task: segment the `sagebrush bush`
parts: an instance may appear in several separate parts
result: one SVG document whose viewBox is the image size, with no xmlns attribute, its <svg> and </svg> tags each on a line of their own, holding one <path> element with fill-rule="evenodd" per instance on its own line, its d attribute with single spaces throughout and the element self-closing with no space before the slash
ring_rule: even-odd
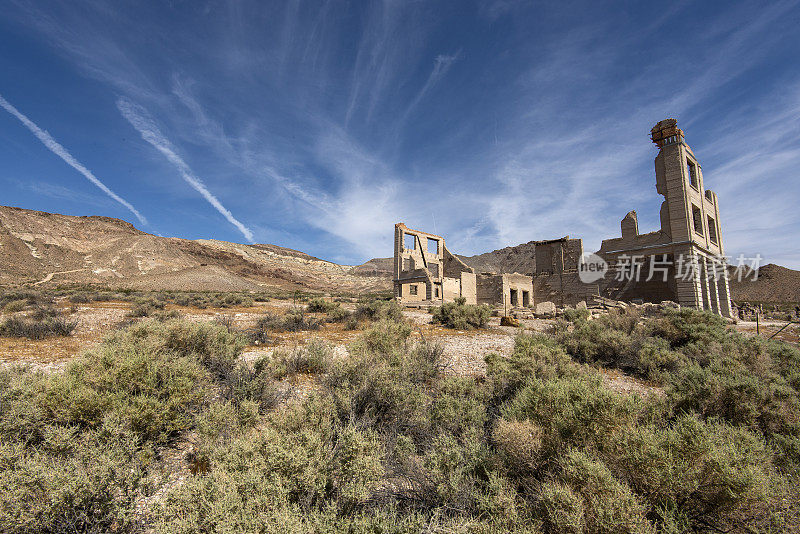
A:
<svg viewBox="0 0 800 534">
<path fill-rule="evenodd" d="M 0 372 L 0 517 L 0 532 L 98 532 L 135 530 L 134 503 L 149 491 L 144 481 L 158 450 L 195 426 L 195 419 L 215 397 L 215 377 L 222 381 L 241 350 L 241 342 L 223 328 L 208 324 L 147 321 L 110 335 L 101 345 L 72 362 L 63 373 L 50 375 L 19 370 Z"/>
<path fill-rule="evenodd" d="M 466 299 L 462 297 L 458 297 L 455 302 L 445 303 L 441 306 L 433 309 L 433 321 L 448 327 L 461 330 L 465 330 L 484 327 L 487 323 L 491 313 L 490 307 L 486 305 L 466 305 Z"/>
<path fill-rule="evenodd" d="M 320 297 L 316 297 L 309 300 L 306 306 L 306 312 L 329 313 L 341 307 L 339 303 L 326 300 Z"/>
<path fill-rule="evenodd" d="M 395 300 L 372 300 L 358 305 L 354 313 L 355 319 L 364 319 L 372 321 L 380 321 L 385 320 L 399 322 L 403 320 L 402 309 Z"/>
<path fill-rule="evenodd" d="M 274 378 L 279 379 L 300 373 L 315 374 L 324 373 L 330 365 L 331 359 L 331 346 L 320 339 L 314 339 L 307 344 L 290 350 L 282 349 L 277 349 L 272 353 L 269 365 Z"/>
<path fill-rule="evenodd" d="M 17 300 L 12 300 L 7 302 L 2 309 L 5 313 L 13 313 L 21 311 L 26 309 L 30 305 L 26 299 L 19 299 Z"/>
<path fill-rule="evenodd" d="M 441 345 L 414 335 L 400 317 L 382 317 L 348 346 L 349 357 L 333 359 L 326 343 L 315 340 L 293 351 L 277 350 L 250 363 L 240 359 L 244 338 L 223 324 L 147 320 L 116 333 L 58 375 L 14 369 L 0 370 L 0 532 L 78 531 L 400 533 L 432 532 L 515 533 L 796 532 L 800 526 L 797 486 L 799 353 L 787 344 L 744 338 L 691 313 L 643 318 L 627 311 L 604 320 L 575 316 L 557 335 L 518 335 L 511 355 L 488 355 L 486 376 L 453 376 Z M 642 374 L 656 368 L 667 393 L 643 397 L 611 391 L 595 366 L 604 358 Z M 164 483 L 163 460 L 179 453 L 189 468 L 183 484 Z M 570 335 L 582 331 L 592 336 L 585 346 Z M 613 335 L 586 329 L 597 320 Z M 313 374 L 314 380 L 292 378 L 296 373 Z"/>
<path fill-rule="evenodd" d="M 127 314 L 127 317 L 135 318 L 140 317 L 148 317 L 158 310 L 164 310 L 166 305 L 165 302 L 154 299 L 147 299 L 136 302 Z"/>
<path fill-rule="evenodd" d="M 7 318 L 0 323 L 0 336 L 13 337 L 22 337 L 35 340 L 42 339 L 51 336 L 69 336 L 73 332 L 77 325 L 77 321 L 70 321 L 63 317 L 46 316 L 39 319 L 15 316 Z"/>
</svg>

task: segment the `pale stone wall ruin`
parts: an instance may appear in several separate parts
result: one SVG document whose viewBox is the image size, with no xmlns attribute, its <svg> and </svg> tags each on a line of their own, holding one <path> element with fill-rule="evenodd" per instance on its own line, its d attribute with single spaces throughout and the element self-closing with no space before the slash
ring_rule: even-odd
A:
<svg viewBox="0 0 800 534">
<path fill-rule="evenodd" d="M 612 273 L 596 283 L 582 283 L 579 274 L 583 245 L 581 239 L 564 238 L 542 241 L 533 241 L 521 246 L 526 252 L 515 260 L 512 267 L 523 272 L 477 273 L 446 248 L 444 239 L 440 236 L 410 229 L 401 223 L 395 225 L 394 283 L 395 296 L 401 303 L 442 303 L 464 296 L 468 303 L 484 303 L 503 306 L 506 310 L 531 307 L 543 302 L 552 302 L 560 306 L 572 306 L 595 297 L 648 302 L 674 301 L 684 306 L 709 310 L 724 316 L 731 315 L 730 293 L 725 262 L 717 195 L 704 187 L 702 168 L 674 119 L 665 119 L 651 129 L 651 139 L 659 149 L 655 162 L 657 192 L 665 197 L 660 209 L 661 229 L 640 235 L 636 211 L 631 211 L 622 219 L 620 237 L 604 240 L 597 254 L 607 261 L 612 272 L 619 269 L 620 263 L 635 258 L 644 277 L 617 280 Z M 651 266 L 667 270 L 667 277 L 647 279 Z M 681 260 L 682 273 L 676 272 L 676 266 Z M 437 244 L 432 251 L 428 243 Z"/>
</svg>

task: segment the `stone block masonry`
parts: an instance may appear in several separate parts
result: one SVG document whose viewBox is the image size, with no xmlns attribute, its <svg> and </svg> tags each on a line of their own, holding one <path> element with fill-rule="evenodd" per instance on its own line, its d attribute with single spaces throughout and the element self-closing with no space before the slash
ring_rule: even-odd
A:
<svg viewBox="0 0 800 534">
<path fill-rule="evenodd" d="M 640 235 L 636 211 L 629 211 L 621 221 L 620 237 L 604 240 L 597 254 L 611 267 L 604 279 L 586 284 L 578 277 L 583 248 L 582 239 L 564 238 L 527 243 L 526 249 L 532 252 L 514 260 L 513 268 L 523 272 L 477 272 L 448 250 L 443 237 L 411 229 L 401 223 L 395 224 L 394 295 L 401 303 L 427 305 L 449 302 L 461 296 L 469 303 L 485 303 L 502 306 L 507 310 L 532 307 L 541 302 L 551 302 L 559 306 L 573 306 L 594 296 L 649 302 L 674 301 L 684 306 L 712 311 L 727 317 L 732 314 L 717 195 L 704 187 L 702 168 L 675 119 L 664 119 L 651 128 L 650 137 L 659 150 L 655 160 L 656 191 L 665 197 L 660 210 L 660 229 Z M 626 262 L 633 267 L 627 276 L 617 276 Z"/>
</svg>

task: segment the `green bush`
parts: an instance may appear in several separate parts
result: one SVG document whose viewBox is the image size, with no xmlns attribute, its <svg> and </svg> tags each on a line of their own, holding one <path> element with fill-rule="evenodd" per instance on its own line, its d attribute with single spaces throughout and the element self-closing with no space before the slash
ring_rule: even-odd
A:
<svg viewBox="0 0 800 534">
<path fill-rule="evenodd" d="M 325 342 L 315 338 L 307 344 L 290 350 L 276 349 L 272 354 L 269 365 L 274 378 L 280 379 L 300 373 L 313 374 L 324 373 L 330 365 L 331 357 L 331 347 Z"/>
<path fill-rule="evenodd" d="M 490 306 L 485 305 L 466 305 L 466 300 L 462 297 L 458 297 L 455 302 L 449 303 L 445 303 L 440 307 L 433 308 L 433 321 L 448 327 L 462 330 L 485 327 L 491 314 Z"/>
<path fill-rule="evenodd" d="M 127 314 L 127 317 L 133 318 L 142 317 L 148 317 L 158 310 L 163 310 L 166 306 L 164 302 L 153 299 L 149 299 L 145 300 L 141 300 L 135 303 L 135 304 Z"/>
<path fill-rule="evenodd" d="M 589 447 L 603 449 L 607 436 L 634 424 L 641 407 L 637 397 L 625 397 L 611 391 L 604 386 L 600 377 L 591 375 L 576 376 L 543 380 L 538 378 L 531 378 L 500 411 L 505 420 L 530 420 L 541 428 L 542 454 L 544 458 L 555 457 L 569 447 Z"/>
<path fill-rule="evenodd" d="M 335 310 L 340 308 L 339 303 L 334 302 L 326 300 L 320 297 L 316 297 L 309 300 L 305 310 L 308 312 L 329 313 Z"/>
<path fill-rule="evenodd" d="M 0 336 L 11 337 L 23 337 L 36 340 L 45 338 L 51 336 L 69 336 L 73 332 L 77 325 L 77 321 L 70 321 L 62 317 L 46 317 L 39 319 L 30 319 L 17 316 L 13 316 L 5 319 L 0 325 Z"/>
<path fill-rule="evenodd" d="M 137 500 L 153 490 L 146 479 L 159 450 L 195 426 L 197 417 L 215 397 L 214 377 L 225 378 L 224 373 L 242 350 L 238 339 L 223 328 L 208 324 L 147 321 L 109 336 L 102 345 L 71 362 L 63 373 L 49 375 L 17 369 L 0 373 L 0 532 L 97 532 L 138 530 L 133 510 Z M 246 416 L 248 404 L 243 401 L 238 409 L 243 425 L 253 423 L 253 416 Z"/>
<path fill-rule="evenodd" d="M 16 300 L 12 300 L 7 302 L 2 309 L 5 313 L 13 313 L 25 310 L 29 305 L 28 301 L 25 299 L 20 299 Z"/>
<path fill-rule="evenodd" d="M 794 532 L 800 527 L 798 480 L 800 352 L 785 343 L 743 338 L 705 317 L 690 313 L 643 318 L 626 311 L 605 319 L 572 318 L 557 335 L 518 335 L 512 354 L 487 356 L 487 378 L 451 375 L 441 345 L 412 336 L 410 326 L 388 313 L 350 344 L 348 358 L 332 358 L 327 344 L 318 340 L 292 351 L 278 350 L 251 363 L 239 359 L 244 338 L 223 324 L 146 320 L 117 333 L 59 373 L 47 374 L 15 369 L 0 370 L 0 532 L 86 531 L 367 533 L 382 532 L 580 532 L 584 533 L 733 531 Z M 642 398 L 609 390 L 599 372 L 570 356 L 572 350 L 594 366 L 605 359 L 643 375 L 653 369 L 666 385 L 666 394 Z M 176 456 L 188 462 L 190 473 L 180 485 L 165 478 Z M 314 374 L 315 380 L 285 380 L 296 373 Z M 582 345 L 575 332 L 587 333 L 590 343 Z M 592 331 L 595 321 L 609 332 Z"/>
<path fill-rule="evenodd" d="M 608 465 L 636 492 L 647 497 L 653 514 L 665 522 L 687 523 L 693 529 L 727 530 L 738 525 L 746 524 L 755 530 L 779 527 L 769 513 L 770 508 L 777 510 L 781 505 L 780 485 L 771 464 L 769 451 L 761 437 L 749 431 L 713 421 L 705 423 L 692 416 L 681 416 L 674 424 L 665 427 L 653 426 L 630 427 L 612 436 L 606 456 Z"/>
<path fill-rule="evenodd" d="M 380 321 L 385 320 L 401 322 L 403 319 L 402 309 L 396 301 L 392 300 L 372 300 L 358 305 L 353 315 L 358 319 L 364 319 L 372 321 Z"/>
<path fill-rule="evenodd" d="M 337 304 L 337 306 L 328 312 L 328 316 L 327 321 L 333 323 L 348 323 L 352 320 L 357 323 L 357 318 L 355 318 L 353 313 L 346 310 L 342 308 Z"/>
</svg>

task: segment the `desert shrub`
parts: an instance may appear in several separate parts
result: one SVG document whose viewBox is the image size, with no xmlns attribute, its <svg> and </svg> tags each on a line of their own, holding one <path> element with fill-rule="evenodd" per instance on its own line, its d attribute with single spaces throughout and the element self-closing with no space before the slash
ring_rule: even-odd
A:
<svg viewBox="0 0 800 534">
<path fill-rule="evenodd" d="M 372 321 L 379 321 L 383 320 L 398 321 L 403 321 L 402 309 L 396 301 L 392 300 L 371 300 L 369 301 L 360 303 L 355 310 L 354 315 L 357 319 L 364 319 Z"/>
<path fill-rule="evenodd" d="M 95 430 L 81 431 L 67 426 L 46 426 L 42 428 L 43 439 L 36 448 L 5 442 L 0 446 L 0 531 L 9 533 L 38 532 L 77 532 L 96 533 L 131 530 L 134 525 L 130 512 L 133 507 L 145 466 L 138 460 L 134 437 L 112 420 L 106 420 Z"/>
<path fill-rule="evenodd" d="M 5 313 L 12 313 L 21 311 L 26 309 L 29 305 L 27 299 L 19 299 L 13 300 L 7 302 L 2 309 Z"/>
<path fill-rule="evenodd" d="M 0 372 L 0 501 L 0 532 L 99 532 L 135 530 L 134 503 L 153 490 L 146 479 L 159 450 L 196 425 L 196 418 L 215 396 L 212 371 L 241 349 L 236 339 L 219 326 L 166 322 L 147 321 L 108 337 L 99 347 L 73 361 L 62 374 L 33 373 L 22 369 Z M 242 430 L 254 422 L 253 402 L 240 402 L 236 408 Z M 220 421 L 219 410 L 212 410 L 204 420 Z"/>
<path fill-rule="evenodd" d="M 723 318 L 713 313 L 684 308 L 680 310 L 666 310 L 662 316 L 651 321 L 651 334 L 665 339 L 670 342 L 672 347 L 680 347 L 693 344 L 707 345 L 712 342 L 721 342 L 730 335 Z"/>
<path fill-rule="evenodd" d="M 272 354 L 269 366 L 275 379 L 280 379 L 300 373 L 315 374 L 324 373 L 330 365 L 331 355 L 331 347 L 321 339 L 313 339 L 307 344 L 290 350 L 276 349 Z"/>
<path fill-rule="evenodd" d="M 268 343 L 271 339 L 272 332 L 291 332 L 317 330 L 321 325 L 320 321 L 307 315 L 303 309 L 296 308 L 291 310 L 282 316 L 270 312 L 266 313 L 257 319 L 254 327 L 245 332 L 251 343 Z"/>
<path fill-rule="evenodd" d="M 592 458 L 581 450 L 571 449 L 559 462 L 559 478 L 564 482 L 578 495 L 582 498 L 584 514 L 583 521 L 587 532 L 600 534 L 635 533 L 655 533 L 655 529 L 646 517 L 648 508 L 636 494 L 623 482 L 617 479 L 603 462 Z"/>
<path fill-rule="evenodd" d="M 209 305 L 213 307 L 224 308 L 237 306 L 248 307 L 252 306 L 254 302 L 251 297 L 235 293 L 226 293 L 222 294 L 215 294 L 209 301 Z"/>
<path fill-rule="evenodd" d="M 542 519 L 547 532 L 570 534 L 581 534 L 585 532 L 584 514 L 585 515 L 582 498 L 574 492 L 567 486 L 557 481 L 546 481 L 539 490 L 537 502 L 539 514 Z"/>
<path fill-rule="evenodd" d="M 74 293 L 69 296 L 68 299 L 70 302 L 78 304 L 79 303 L 86 303 L 90 302 L 94 300 L 89 294 L 83 293 Z"/>
<path fill-rule="evenodd" d="M 351 316 L 347 318 L 344 325 L 344 329 L 350 331 L 358 329 L 359 323 L 357 319 L 357 318 L 351 315 Z"/>
<path fill-rule="evenodd" d="M 53 296 L 50 294 L 33 290 L 8 290 L 0 293 L 0 308 L 7 312 L 12 312 L 7 307 L 11 302 L 15 302 L 12 308 L 18 308 L 14 311 L 20 311 L 23 309 L 39 305 L 44 306 L 49 305 L 53 303 Z M 25 302 L 22 304 L 18 301 Z"/>
<path fill-rule="evenodd" d="M 300 308 L 295 308 L 290 310 L 283 316 L 282 321 L 279 326 L 280 330 L 292 332 L 311 330 L 316 330 L 320 328 L 320 321 L 306 315 L 304 311 Z"/>
<path fill-rule="evenodd" d="M 562 318 L 567 321 L 575 323 L 587 320 L 591 314 L 588 309 L 584 308 L 565 308 L 562 313 Z"/>
<path fill-rule="evenodd" d="M 440 307 L 433 308 L 433 321 L 448 327 L 462 330 L 485 327 L 491 314 L 491 309 L 486 305 L 466 305 L 466 299 L 462 297 L 458 297 L 455 302 L 449 303 L 445 303 Z"/>
<path fill-rule="evenodd" d="M 154 320 L 162 322 L 169 321 L 175 319 L 179 319 L 183 317 L 181 313 L 177 310 L 161 310 L 154 312 L 151 316 Z"/>
<path fill-rule="evenodd" d="M 586 374 L 577 376 L 543 380 L 538 378 L 531 378 L 500 411 L 504 419 L 514 421 L 530 420 L 541 428 L 542 454 L 545 459 L 555 457 L 568 447 L 595 447 L 602 450 L 605 443 L 605 438 L 620 429 L 634 424 L 640 407 L 638 397 L 624 397 L 607 389 L 599 376 Z"/>
<path fill-rule="evenodd" d="M 169 494 L 160 508 L 158 530 L 166 532 L 193 532 L 202 526 L 214 530 L 304 532 L 315 530 L 312 526 L 324 516 L 334 521 L 339 514 L 346 517 L 375 493 L 382 478 L 382 446 L 375 432 L 350 425 L 333 425 L 330 416 L 330 404 L 313 398 L 307 403 L 273 419 L 268 425 L 233 441 L 228 446 L 216 449 L 210 460 L 210 470 L 206 476 L 192 478 Z M 339 512 L 330 517 L 331 504 Z"/>
<path fill-rule="evenodd" d="M 239 362 L 226 381 L 222 383 L 221 392 L 222 396 L 237 405 L 249 402 L 255 403 L 260 413 L 265 413 L 273 408 L 286 397 L 287 389 L 281 386 L 275 379 L 270 364 L 272 360 L 271 356 L 262 356 L 251 366 L 244 362 Z"/>
<path fill-rule="evenodd" d="M 496 421 L 492 434 L 492 440 L 505 463 L 518 474 L 532 473 L 541 465 L 542 440 L 542 430 L 540 426 L 529 420 L 516 421 L 501 418 Z"/>
<path fill-rule="evenodd" d="M 346 323 L 352 319 L 357 322 L 357 318 L 354 317 L 353 313 L 349 311 L 342 308 L 338 305 L 330 311 L 328 313 L 327 321 L 333 323 Z"/>
<path fill-rule="evenodd" d="M 306 311 L 308 312 L 329 313 L 341 307 L 338 303 L 326 300 L 320 297 L 316 297 L 309 300 L 306 306 Z"/>
<path fill-rule="evenodd" d="M 158 310 L 163 310 L 166 306 L 164 302 L 154 299 L 138 300 L 127 314 L 127 317 L 133 318 L 142 317 L 148 317 Z"/>
<path fill-rule="evenodd" d="M 356 350 L 365 347 L 368 351 L 389 354 L 403 347 L 411 333 L 411 327 L 403 322 L 397 322 L 389 320 L 382 320 L 366 331 L 356 346 Z"/>
<path fill-rule="evenodd" d="M 62 317 L 45 317 L 41 319 L 33 319 L 14 316 L 5 319 L 0 325 L 0 336 L 13 337 L 23 337 L 37 340 L 52 336 L 69 336 L 77 326 L 77 322 L 68 320 Z"/>
<path fill-rule="evenodd" d="M 235 321 L 234 316 L 226 314 L 222 314 L 224 315 L 219 315 L 215 317 L 214 322 L 226 328 L 230 332 L 234 330 L 234 325 Z"/>
<path fill-rule="evenodd" d="M 647 499 L 651 514 L 663 523 L 687 524 L 691 529 L 705 529 L 723 531 L 745 523 L 755 530 L 770 530 L 781 526 L 773 524 L 770 509 L 780 508 L 781 495 L 765 442 L 755 433 L 715 421 L 703 422 L 693 416 L 682 416 L 672 425 L 662 427 L 650 425 L 628 428 L 611 436 L 606 462 L 632 489 Z"/>
<path fill-rule="evenodd" d="M 486 356 L 487 370 L 487 376 L 490 380 L 496 397 L 502 399 L 508 398 L 532 377 L 546 379 L 563 376 L 574 375 L 580 372 L 580 368 L 553 339 L 542 335 L 518 335 L 515 339 L 515 345 L 511 355 L 507 357 L 493 353 Z"/>
</svg>

